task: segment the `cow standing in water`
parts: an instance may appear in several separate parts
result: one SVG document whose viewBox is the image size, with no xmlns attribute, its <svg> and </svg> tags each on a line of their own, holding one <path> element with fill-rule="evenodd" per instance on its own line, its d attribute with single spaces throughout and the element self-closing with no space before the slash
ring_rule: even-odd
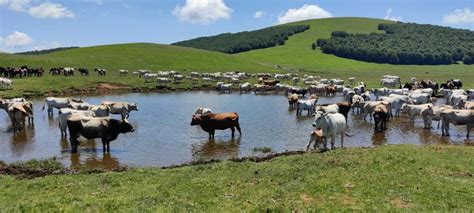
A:
<svg viewBox="0 0 474 213">
<path fill-rule="evenodd" d="M 70 142 L 72 150 L 71 152 L 73 153 L 77 152 L 77 148 L 79 143 L 77 139 L 81 136 L 87 139 L 101 138 L 103 146 L 103 152 L 110 152 L 110 142 L 116 139 L 120 133 L 126 133 L 135 131 L 131 125 L 126 119 L 120 120 L 105 118 L 89 117 L 81 115 L 73 115 L 67 119 L 67 124 L 70 135 Z"/>
<path fill-rule="evenodd" d="M 214 139 L 215 130 L 222 130 L 231 129 L 232 133 L 232 137 L 234 137 L 235 127 L 241 136 L 241 129 L 239 123 L 239 117 L 237 113 L 233 112 L 229 112 L 227 113 L 211 113 L 203 115 L 194 115 L 192 118 L 191 126 L 200 125 L 203 130 L 209 133 L 209 139 Z"/>
</svg>

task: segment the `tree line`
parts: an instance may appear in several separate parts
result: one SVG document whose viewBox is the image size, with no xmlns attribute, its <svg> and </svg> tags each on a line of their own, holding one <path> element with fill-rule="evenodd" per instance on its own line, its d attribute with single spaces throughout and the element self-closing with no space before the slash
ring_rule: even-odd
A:
<svg viewBox="0 0 474 213">
<path fill-rule="evenodd" d="M 461 61 L 465 64 L 474 64 L 474 32 L 469 30 L 457 29 L 432 25 L 426 25 L 411 23 L 402 23 L 400 22 L 391 24 L 379 24 L 377 28 L 385 33 L 358 34 L 354 34 L 343 31 L 332 32 L 330 39 L 319 39 L 312 45 L 313 49 L 320 48 L 322 52 L 342 57 L 371 62 L 397 64 L 432 65 L 450 64 L 457 63 Z"/>
<path fill-rule="evenodd" d="M 37 50 L 22 52 L 16 53 L 14 54 L 25 55 L 39 55 L 51 53 L 65 50 L 78 48 L 80 47 L 60 47 L 58 48 L 49 49 L 43 50 Z"/>
<path fill-rule="evenodd" d="M 299 25 L 295 26 L 278 26 L 252 31 L 247 31 L 236 33 L 227 33 L 216 35 L 217 36 L 202 37 L 175 43 L 171 44 L 181 46 L 220 52 L 232 54 L 258 49 L 266 48 L 284 44 L 289 37 L 295 34 L 303 32 L 311 27 L 308 25 Z"/>
</svg>

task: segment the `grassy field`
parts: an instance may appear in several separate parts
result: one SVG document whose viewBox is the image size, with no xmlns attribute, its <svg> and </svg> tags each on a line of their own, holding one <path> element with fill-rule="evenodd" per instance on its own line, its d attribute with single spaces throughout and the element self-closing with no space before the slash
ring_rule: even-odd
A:
<svg viewBox="0 0 474 213">
<path fill-rule="evenodd" d="M 143 80 L 131 76 L 127 77 L 118 77 L 118 69 L 127 69 L 134 72 L 139 69 L 160 70 L 176 70 L 186 73 L 193 71 L 205 72 L 228 71 L 243 71 L 252 73 L 261 72 L 277 72 L 281 73 L 294 72 L 319 75 L 325 78 L 339 77 L 345 79 L 355 76 L 358 80 L 367 82 L 369 87 L 378 87 L 380 77 L 385 74 L 400 75 L 406 82 L 413 76 L 422 79 L 431 79 L 443 82 L 451 78 L 459 78 L 463 80 L 466 87 L 474 87 L 474 66 L 462 65 L 449 65 L 427 66 L 378 64 L 358 61 L 321 53 L 320 50 L 311 50 L 311 43 L 320 38 L 328 38 L 331 32 L 338 30 L 344 30 L 349 32 L 366 33 L 377 32 L 377 25 L 385 20 L 361 18 L 329 18 L 290 23 L 294 25 L 307 24 L 312 28 L 289 38 L 285 45 L 271 48 L 256 50 L 234 55 L 220 53 L 176 46 L 142 43 L 98 46 L 68 50 L 37 56 L 27 56 L 7 54 L 0 54 L 0 66 L 16 66 L 27 65 L 31 67 L 42 67 L 48 70 L 52 67 L 85 67 L 91 70 L 95 67 L 105 68 L 109 70 L 109 75 L 105 77 L 99 77 L 93 73 L 90 77 L 57 77 L 47 74 L 41 78 L 15 79 L 13 91 L 0 91 L 0 97 L 7 97 L 20 96 L 24 94 L 41 94 L 47 91 L 61 91 L 68 88 L 79 88 L 92 87 L 101 82 L 121 83 L 134 87 L 153 87 L 154 84 L 144 84 Z M 172 85 L 177 88 L 185 88 L 200 87 L 200 85 L 191 85 L 189 82 L 181 85 Z M 281 69 L 276 69 L 277 65 L 281 66 Z"/>
<path fill-rule="evenodd" d="M 391 21 L 377 19 L 357 18 L 331 18 L 327 19 L 320 19 L 290 23 L 293 25 L 298 25 L 307 24 L 311 26 L 309 30 L 293 36 L 282 46 L 240 53 L 240 56 L 253 60 L 265 62 L 269 64 L 306 70 L 305 72 L 312 73 L 326 77 L 340 77 L 346 79 L 352 76 L 362 81 L 368 82 L 371 87 L 379 86 L 379 80 L 382 75 L 389 74 L 402 76 L 402 80 L 407 81 L 414 76 L 420 79 L 432 79 L 440 82 L 444 82 L 450 78 L 459 78 L 467 82 L 469 87 L 474 87 L 474 66 L 466 65 L 440 65 L 434 66 L 377 64 L 342 58 L 332 55 L 323 53 L 319 50 L 315 50 L 311 49 L 311 44 L 319 38 L 329 38 L 332 31 L 345 31 L 353 33 L 382 33 L 377 28 L 379 23 L 387 23 Z"/>
<path fill-rule="evenodd" d="M 47 70 L 44 77 L 38 78 L 34 78 L 14 79 L 14 88 L 12 91 L 8 90 L 0 91 L 0 97 L 4 96 L 8 97 L 19 96 L 23 94 L 36 93 L 42 93 L 46 91 L 61 91 L 67 88 L 78 88 L 91 87 L 96 85 L 100 82 L 105 82 L 125 84 L 134 87 L 154 87 L 154 83 L 144 84 L 143 80 L 133 76 L 123 77 L 118 76 L 118 69 L 127 69 L 131 71 L 135 71 L 141 69 L 146 69 L 155 71 L 162 70 L 175 70 L 187 73 L 194 71 L 220 72 L 238 70 L 255 72 L 260 71 L 268 71 L 270 68 L 248 59 L 237 56 L 220 53 L 175 46 L 144 43 L 135 43 L 131 44 L 111 45 L 81 48 L 57 52 L 49 54 L 37 56 L 27 56 L 7 54 L 0 54 L 0 66 L 16 66 L 27 65 L 31 67 L 42 67 Z M 74 76 L 76 77 L 52 76 L 48 74 L 50 67 L 83 67 L 88 68 L 91 73 L 89 77 Z M 106 68 L 109 72 L 106 77 L 100 77 L 92 71 L 95 67 Z M 179 88 L 189 88 L 193 86 L 189 83 L 173 86 Z"/>
<path fill-rule="evenodd" d="M 389 211 L 400 210 L 429 211 L 473 211 L 474 189 L 474 147 L 444 145 L 438 146 L 387 145 L 376 148 L 366 149 L 362 148 L 344 149 L 322 153 L 314 153 L 276 158 L 269 161 L 258 163 L 246 161 L 241 163 L 226 161 L 219 163 L 170 169 L 134 169 L 120 173 L 110 172 L 95 174 L 83 174 L 48 176 L 34 179 L 17 179 L 11 176 L 0 176 L 0 210 L 5 211 L 47 211 L 53 209 L 61 211 L 139 211 L 162 210 L 188 211 L 192 210 L 211 211 L 226 211 L 305 210 L 319 210 L 336 211 L 359 210 Z"/>
</svg>

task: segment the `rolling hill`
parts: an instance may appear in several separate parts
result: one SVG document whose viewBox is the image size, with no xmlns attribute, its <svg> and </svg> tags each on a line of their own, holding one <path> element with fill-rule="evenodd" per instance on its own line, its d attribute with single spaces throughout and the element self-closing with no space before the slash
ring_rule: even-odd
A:
<svg viewBox="0 0 474 213">
<path fill-rule="evenodd" d="M 60 77 L 53 77 L 47 74 L 40 81 L 36 78 L 16 79 L 14 91 L 0 91 L 0 96 L 13 96 L 31 92 L 35 93 L 54 90 L 60 91 L 66 88 L 81 88 L 93 86 L 100 82 L 122 83 L 135 87 L 153 87 L 153 84 L 144 84 L 142 79 L 130 77 L 119 77 L 116 70 L 123 69 L 133 70 L 146 69 L 155 71 L 162 70 L 177 70 L 186 73 L 193 71 L 209 72 L 222 71 L 271 72 L 298 72 L 302 74 L 311 74 L 329 78 L 339 77 L 345 79 L 349 77 L 355 77 L 361 81 L 365 81 L 371 87 L 379 86 L 379 80 L 382 75 L 387 74 L 399 75 L 405 81 L 414 76 L 420 79 L 431 79 L 441 82 L 451 78 L 461 78 L 467 87 L 474 87 L 474 74 L 472 66 L 459 64 L 445 65 L 397 65 L 372 63 L 343 58 L 323 53 L 319 50 L 313 50 L 310 45 L 320 38 L 329 38 L 333 31 L 345 31 L 351 33 L 383 33 L 377 29 L 380 23 L 393 23 L 387 20 L 363 18 L 327 18 L 290 23 L 286 25 L 309 25 L 310 29 L 292 36 L 283 45 L 236 54 L 227 54 L 178 46 L 147 43 L 120 44 L 78 48 L 34 56 L 10 54 L 0 54 L 0 66 L 16 66 L 27 65 L 31 67 L 42 67 L 46 69 L 53 67 L 85 67 L 91 69 L 95 67 L 105 68 L 110 71 L 108 77 L 99 77 L 94 74 L 89 77 L 78 80 L 78 76 L 72 78 Z M 190 85 L 176 85 L 180 87 L 190 88 Z"/>
</svg>

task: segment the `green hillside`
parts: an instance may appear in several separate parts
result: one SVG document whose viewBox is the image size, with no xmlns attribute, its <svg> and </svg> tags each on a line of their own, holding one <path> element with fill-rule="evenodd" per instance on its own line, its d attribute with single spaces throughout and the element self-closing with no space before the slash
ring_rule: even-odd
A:
<svg viewBox="0 0 474 213">
<path fill-rule="evenodd" d="M 413 76 L 425 79 L 432 79 L 440 81 L 444 81 L 448 78 L 460 78 L 467 82 L 474 82 L 474 72 L 472 66 L 464 65 L 438 65 L 434 66 L 426 65 L 400 65 L 380 64 L 347 59 L 328 54 L 324 54 L 319 50 L 311 50 L 311 44 L 320 38 L 330 38 L 332 31 L 345 31 L 351 33 L 362 33 L 383 32 L 378 30 L 378 24 L 383 23 L 393 23 L 390 21 L 378 19 L 358 18 L 330 18 L 328 19 L 318 19 L 291 23 L 288 25 L 310 25 L 310 29 L 302 33 L 291 36 L 285 44 L 285 45 L 272 48 L 263 49 L 237 54 L 243 57 L 259 61 L 263 61 L 273 65 L 279 65 L 283 67 L 291 67 L 303 69 L 308 72 L 318 74 L 324 77 L 339 77 L 346 78 L 353 75 L 361 80 L 367 81 L 374 87 L 380 77 L 385 74 L 392 74 L 399 75 L 406 80 Z"/>
<path fill-rule="evenodd" d="M 80 48 L 51 53 L 43 55 L 33 56 L 10 54 L 0 54 L 0 66 L 19 66 L 26 65 L 30 67 L 43 67 L 46 72 L 43 78 L 32 78 L 14 79 L 14 83 L 13 90 L 0 90 L 0 97 L 20 96 L 24 94 L 35 94 L 42 93 L 46 91 L 61 91 L 67 88 L 79 88 L 92 87 L 96 85 L 100 82 L 117 83 L 128 85 L 132 87 L 146 87 L 151 88 L 156 85 L 153 83 L 145 84 L 141 78 L 129 76 L 125 77 L 118 76 L 118 69 L 126 69 L 131 71 L 135 71 L 139 69 L 146 69 L 154 71 L 165 70 L 176 70 L 185 73 L 193 71 L 206 71 L 210 72 L 225 71 L 268 71 L 272 68 L 257 63 L 249 59 L 233 55 L 229 55 L 221 53 L 175 46 L 145 43 L 110 45 Z M 88 68 L 91 72 L 89 77 L 78 76 L 78 72 L 75 77 L 52 76 L 48 73 L 50 67 L 83 67 Z M 92 71 L 96 67 L 105 68 L 109 71 L 107 77 L 100 77 Z M 190 84 L 173 85 L 179 88 L 193 88 Z"/>
<path fill-rule="evenodd" d="M 452 78 L 459 78 L 464 81 L 466 87 L 474 87 L 474 72 L 472 66 L 459 64 L 447 65 L 400 65 L 380 64 L 347 59 L 323 53 L 319 50 L 313 50 L 310 45 L 319 38 L 329 38 L 333 31 L 345 31 L 351 33 L 363 33 L 380 32 L 377 28 L 379 23 L 392 23 L 386 20 L 362 18 L 330 18 L 304 21 L 287 24 L 291 25 L 310 25 L 310 29 L 290 37 L 285 44 L 271 48 L 261 49 L 233 55 L 184 47 L 146 43 L 121 44 L 79 48 L 61 51 L 38 56 L 8 54 L 0 54 L 0 66 L 18 66 L 27 65 L 31 67 L 42 67 L 47 70 L 51 67 L 84 67 L 91 70 L 95 67 L 105 68 L 109 70 L 109 74 L 105 77 L 99 77 L 94 73 L 89 77 L 65 77 L 51 76 L 47 73 L 43 78 L 35 78 L 15 79 L 13 90 L 0 90 L 0 97 L 18 96 L 29 93 L 37 94 L 49 91 L 61 91 L 67 88 L 81 88 L 94 86 L 100 82 L 120 83 L 133 87 L 155 87 L 152 83 L 145 84 L 142 79 L 130 76 L 126 77 L 118 77 L 118 69 L 127 69 L 134 72 L 139 69 L 160 70 L 177 70 L 186 73 L 193 71 L 209 72 L 222 71 L 271 72 L 285 73 L 290 72 L 298 72 L 302 74 L 313 74 L 328 78 L 339 77 L 345 79 L 352 76 L 361 81 L 365 81 L 371 87 L 380 86 L 379 81 L 380 77 L 385 74 L 399 75 L 405 81 L 414 76 L 420 79 L 430 79 L 442 82 Z M 188 83 L 172 86 L 183 89 L 202 86 Z"/>
</svg>

